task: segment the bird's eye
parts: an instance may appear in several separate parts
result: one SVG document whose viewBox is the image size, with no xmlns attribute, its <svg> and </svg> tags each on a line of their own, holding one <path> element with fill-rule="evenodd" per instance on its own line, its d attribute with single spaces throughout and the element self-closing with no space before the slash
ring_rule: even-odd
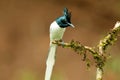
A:
<svg viewBox="0 0 120 80">
<path fill-rule="evenodd" d="M 66 20 L 61 20 L 62 23 L 66 23 Z"/>
</svg>

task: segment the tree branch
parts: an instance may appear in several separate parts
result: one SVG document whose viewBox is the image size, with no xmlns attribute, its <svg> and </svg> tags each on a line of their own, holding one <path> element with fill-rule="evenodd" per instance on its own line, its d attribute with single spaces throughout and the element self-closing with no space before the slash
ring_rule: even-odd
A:
<svg viewBox="0 0 120 80">
<path fill-rule="evenodd" d="M 104 39 L 100 40 L 98 47 L 99 49 L 99 54 L 100 56 L 104 55 L 106 50 L 107 50 L 107 48 L 113 44 L 114 44 L 117 39 L 118 33 L 120 30 L 120 22 L 119 21 L 117 22 L 116 23 L 114 27 L 111 31 L 111 32 L 108 33 L 108 34 Z M 103 70 L 103 66 L 102 68 L 98 66 L 97 69 L 96 76 L 96 80 L 102 80 Z"/>
<path fill-rule="evenodd" d="M 83 61 L 86 61 L 87 66 L 90 67 L 91 63 L 90 65 L 90 59 L 88 58 L 86 53 L 88 52 L 91 53 L 94 59 L 94 61 L 96 65 L 97 70 L 96 73 L 96 80 L 102 80 L 103 72 L 103 68 L 105 64 L 106 60 L 108 56 L 104 55 L 107 53 L 105 53 L 108 47 L 109 46 L 110 46 L 115 43 L 115 42 L 117 39 L 118 33 L 120 30 L 120 22 L 117 22 L 114 27 L 108 34 L 106 37 L 101 40 L 100 41 L 97 47 L 93 48 L 88 46 L 84 46 L 78 41 L 76 41 L 72 40 L 72 41 L 68 43 L 64 43 L 60 40 L 56 40 L 51 43 L 56 44 L 59 46 L 62 46 L 64 48 L 70 48 L 76 52 L 77 53 L 83 56 Z M 96 49 L 94 48 L 98 48 L 98 52 Z"/>
</svg>

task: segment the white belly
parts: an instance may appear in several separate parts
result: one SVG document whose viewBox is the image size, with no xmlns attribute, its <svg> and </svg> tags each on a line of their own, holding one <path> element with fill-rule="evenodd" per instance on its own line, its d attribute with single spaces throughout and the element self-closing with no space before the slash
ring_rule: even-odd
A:
<svg viewBox="0 0 120 80">
<path fill-rule="evenodd" d="M 62 38 L 66 28 L 60 28 L 56 22 L 55 20 L 50 26 L 50 41 L 57 40 L 63 39 Z"/>
</svg>

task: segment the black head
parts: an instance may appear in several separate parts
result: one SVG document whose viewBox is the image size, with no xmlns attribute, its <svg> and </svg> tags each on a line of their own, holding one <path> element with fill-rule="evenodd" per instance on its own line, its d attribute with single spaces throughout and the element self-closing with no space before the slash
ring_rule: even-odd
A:
<svg viewBox="0 0 120 80">
<path fill-rule="evenodd" d="M 71 23 L 71 12 L 69 12 L 67 8 L 64 8 L 63 14 L 64 15 L 56 19 L 57 24 L 62 28 L 68 27 L 69 26 L 74 27 Z"/>
</svg>

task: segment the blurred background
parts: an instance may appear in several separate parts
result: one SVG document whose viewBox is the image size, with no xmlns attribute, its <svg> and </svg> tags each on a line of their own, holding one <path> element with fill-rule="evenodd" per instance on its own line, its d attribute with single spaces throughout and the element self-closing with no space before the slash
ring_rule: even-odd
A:
<svg viewBox="0 0 120 80">
<path fill-rule="evenodd" d="M 67 28 L 63 39 L 66 43 L 73 39 L 77 41 L 80 41 L 83 45 L 92 46 L 96 46 L 99 42 L 99 40 L 103 38 L 113 27 L 116 22 L 116 21 L 120 20 L 120 0 L 65 0 L 0 0 L 0 80 L 44 80 L 45 66 L 45 62 L 48 54 L 49 44 L 49 27 L 51 23 L 52 22 L 58 17 L 62 15 L 62 11 L 64 7 L 67 7 L 72 13 L 72 23 L 76 26 L 73 30 L 73 28 Z M 74 52 L 70 49 L 64 49 L 60 47 L 58 47 L 56 58 L 56 62 L 53 73 L 52 78 L 52 80 L 95 80 L 96 72 L 96 68 L 93 66 L 91 66 L 90 70 L 87 70 L 85 62 L 82 61 L 80 56 Z M 105 69 L 104 73 L 103 80 L 120 80 L 120 38 L 118 38 L 118 40 L 113 46 L 109 48 L 107 52 L 111 54 L 112 58 L 109 59 L 104 69 Z"/>
</svg>

